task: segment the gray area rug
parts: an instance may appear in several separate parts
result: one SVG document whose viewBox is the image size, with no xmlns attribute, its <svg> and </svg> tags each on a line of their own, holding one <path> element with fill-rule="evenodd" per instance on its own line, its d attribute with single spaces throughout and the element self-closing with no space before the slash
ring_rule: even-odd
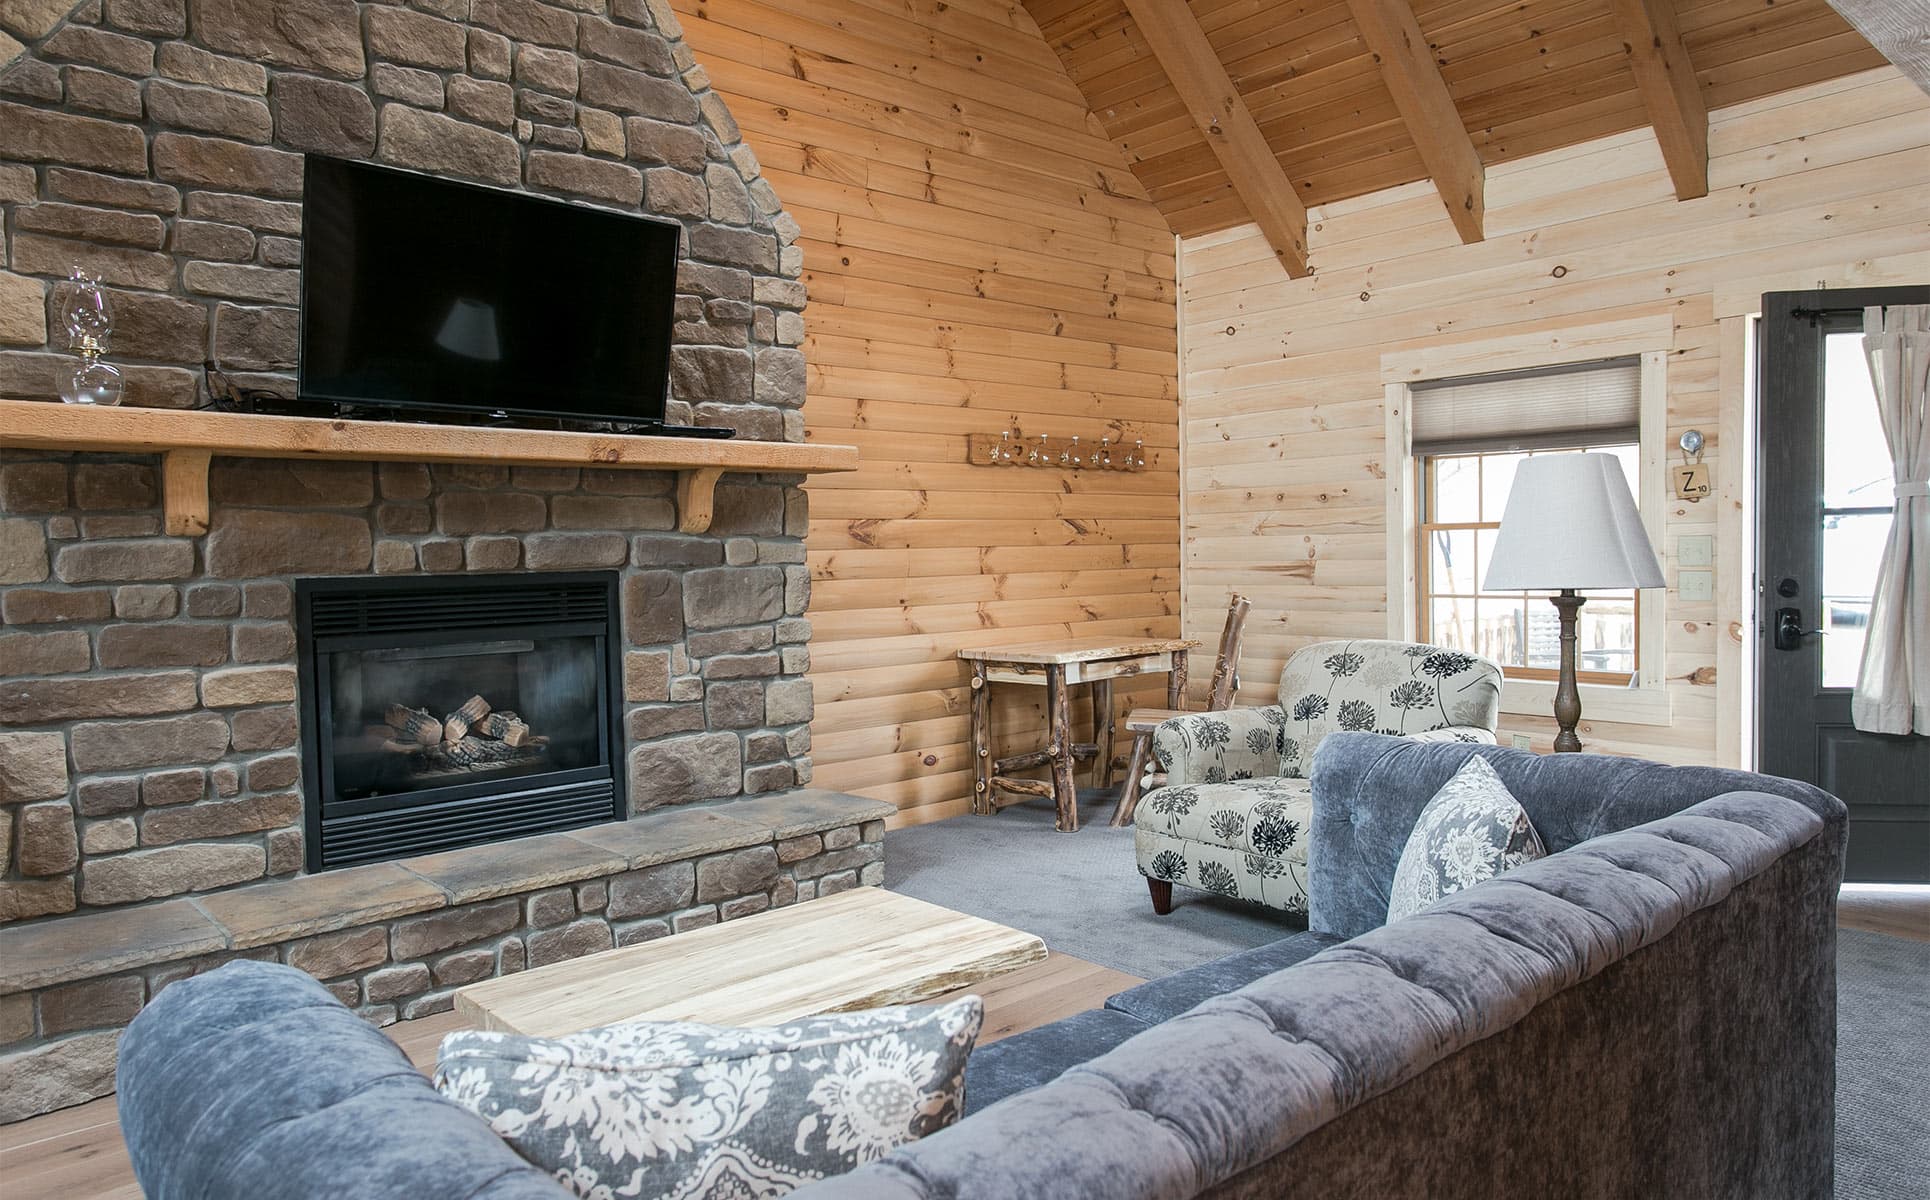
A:
<svg viewBox="0 0 1930 1200">
<path fill-rule="evenodd" d="M 1279 912 L 1177 888 L 1173 913 L 1166 917 L 1154 916 L 1145 882 L 1135 864 L 1132 829 L 1107 826 L 1113 806 L 1110 792 L 1081 792 L 1081 830 L 1072 834 L 1056 833 L 1051 803 L 1042 800 L 1013 806 L 988 817 L 970 815 L 890 832 L 886 845 L 886 888 L 1040 935 L 1051 950 L 1145 978 L 1154 978 L 1279 938 L 1305 927 Z"/>
<path fill-rule="evenodd" d="M 1839 931 L 1838 952 L 1839 1043 L 1838 1056 L 1836 1175 L 1838 1200 L 1925 1200 L 1930 1197 L 1930 943 L 1845 928 Z"/>
<path fill-rule="evenodd" d="M 1040 935 L 1052 950 L 1150 979 L 1279 938 L 1302 927 L 1285 915 L 1179 888 L 1171 916 L 1155 917 L 1135 864 L 1131 830 L 1108 827 L 1112 799 L 1104 792 L 1081 796 L 1082 830 L 1072 835 L 1055 833 L 1051 806 L 1042 801 L 1008 808 L 991 817 L 967 816 L 891 832 L 887 838 L 887 888 Z M 1847 929 L 1839 931 L 1839 1053 L 1836 1154 L 1838 1200 L 1930 1200 L 1930 943 Z"/>
</svg>

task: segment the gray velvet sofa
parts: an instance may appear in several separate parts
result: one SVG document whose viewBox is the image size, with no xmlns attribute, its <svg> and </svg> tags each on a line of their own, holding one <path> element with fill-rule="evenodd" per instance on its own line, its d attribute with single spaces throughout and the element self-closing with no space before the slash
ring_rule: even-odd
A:
<svg viewBox="0 0 1930 1200">
<path fill-rule="evenodd" d="M 1326 740 L 1315 763 L 1310 931 L 1115 995 L 1105 1006 L 983 1048 L 972 1057 L 966 1120 L 870 1166 L 794 1193 L 803 1200 L 1253 1197 L 1824 1197 L 1831 1194 L 1835 1039 L 1834 921 L 1845 825 L 1841 802 L 1807 785 L 1737 772 L 1341 733 Z M 462 1110 L 442 1101 L 386 1039 L 296 972 L 242 962 L 166 989 L 122 1041 L 120 1113 L 136 1172 L 151 1197 L 342 1196 L 496 1200 L 564 1194 Z M 1555 854 L 1384 926 L 1389 883 L 1409 827 L 1430 795 L 1473 754 L 1488 756 Z"/>
</svg>

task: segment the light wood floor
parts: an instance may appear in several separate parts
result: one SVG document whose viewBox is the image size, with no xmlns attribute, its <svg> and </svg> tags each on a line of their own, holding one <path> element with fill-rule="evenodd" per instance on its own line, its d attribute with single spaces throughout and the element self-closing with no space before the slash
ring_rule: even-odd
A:
<svg viewBox="0 0 1930 1200">
<path fill-rule="evenodd" d="M 0 1198 L 18 1200 L 141 1200 L 119 1133 L 115 1097 L 110 1097 L 0 1128 Z M 979 1040 L 982 1045 L 1102 1004 L 1107 996 L 1141 981 L 1135 977 L 1056 953 L 1041 963 L 1015 971 L 972 989 L 986 1001 L 986 1023 Z M 396 1024 L 385 1030 L 420 1068 L 430 1067 L 443 1035 L 470 1024 L 452 1013 Z"/>
<path fill-rule="evenodd" d="M 120 1138 L 113 1096 L 66 1110 L 0 1128 L 0 1194 L 8 1200 L 141 1200 Z M 1056 953 L 1043 963 L 1011 973 L 976 989 L 987 1003 L 986 1025 L 980 1040 L 982 1045 L 1103 1003 L 1105 997 L 1139 981 L 1133 977 Z M 1930 941 L 1930 888 L 1851 887 L 1844 888 L 1839 905 L 1840 926 Z M 466 1024 L 452 1013 L 393 1025 L 387 1031 L 419 1066 L 431 1065 L 442 1036 Z"/>
<path fill-rule="evenodd" d="M 1839 926 L 1881 933 L 1923 941 L 1930 941 L 1930 885 L 1865 885 L 1851 884 L 1844 887 L 1839 896 Z"/>
</svg>

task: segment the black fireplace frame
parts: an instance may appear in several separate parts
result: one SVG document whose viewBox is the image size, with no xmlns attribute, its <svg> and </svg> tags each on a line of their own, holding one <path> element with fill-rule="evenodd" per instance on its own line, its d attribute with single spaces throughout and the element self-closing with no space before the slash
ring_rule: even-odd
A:
<svg viewBox="0 0 1930 1200">
<path fill-rule="evenodd" d="M 622 671 L 623 643 L 618 573 L 601 571 L 307 578 L 295 581 L 301 766 L 304 792 L 305 870 L 314 873 L 624 819 L 627 813 Z M 511 779 L 425 788 L 402 795 L 333 801 L 332 756 L 322 750 L 332 744 L 329 655 L 338 651 L 423 647 L 450 642 L 454 633 L 475 633 L 475 638 L 592 636 L 598 639 L 599 766 L 550 771 Z M 418 827 L 359 842 L 365 849 L 329 852 L 342 839 L 379 826 L 384 815 L 408 814 Z M 501 808 L 471 820 L 470 833 L 439 832 L 438 818 L 476 809 L 478 800 L 490 800 Z M 412 596 L 424 606 L 411 614 L 396 602 Z M 379 628 L 357 632 L 351 627 L 373 623 Z"/>
</svg>

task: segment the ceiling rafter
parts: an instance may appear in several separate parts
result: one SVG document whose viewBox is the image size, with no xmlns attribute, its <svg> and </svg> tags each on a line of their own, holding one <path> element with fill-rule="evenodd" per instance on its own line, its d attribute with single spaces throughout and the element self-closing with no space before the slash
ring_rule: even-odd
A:
<svg viewBox="0 0 1930 1200">
<path fill-rule="evenodd" d="M 1290 276 L 1298 278 L 1309 274 L 1306 208 L 1184 0 L 1125 0 L 1126 7 L 1247 209 Z"/>
<path fill-rule="evenodd" d="M 1421 158 L 1442 199 L 1451 220 L 1464 243 L 1483 241 L 1485 170 L 1408 0 L 1347 0 L 1355 25 L 1373 58 Z"/>
<path fill-rule="evenodd" d="M 1680 201 L 1705 196 L 1708 192 L 1708 113 L 1695 71 L 1679 32 L 1673 0 L 1609 0 L 1626 43 L 1631 68 Z"/>
</svg>

